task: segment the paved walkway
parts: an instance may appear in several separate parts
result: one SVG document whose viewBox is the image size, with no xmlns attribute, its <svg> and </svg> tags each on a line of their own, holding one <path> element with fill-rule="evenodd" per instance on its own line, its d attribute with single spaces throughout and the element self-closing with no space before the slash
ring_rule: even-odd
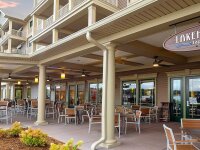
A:
<svg viewBox="0 0 200 150">
<path fill-rule="evenodd" d="M 73 124 L 67 124 L 65 127 L 64 123 L 58 124 L 57 125 L 57 120 L 48 120 L 49 124 L 45 126 L 36 126 L 33 124 L 35 120 L 30 120 L 25 117 L 19 116 L 18 116 L 14 118 L 14 121 L 18 121 L 22 122 L 25 126 L 28 126 L 41 129 L 49 135 L 60 141 L 66 142 L 69 139 L 74 137 L 75 141 L 82 140 L 84 141 L 84 144 L 82 148 L 84 150 L 90 150 L 90 147 L 92 143 L 100 138 L 101 134 L 101 130 L 100 125 L 96 125 L 92 126 L 92 129 L 90 134 L 88 134 L 88 122 L 86 122 L 82 125 L 78 125 L 76 126 Z M 134 130 L 136 129 L 130 126 L 128 129 L 127 134 L 127 135 L 122 134 L 120 139 L 119 140 L 122 144 L 118 147 L 112 149 L 115 150 L 166 150 L 166 141 L 163 128 L 162 125 L 164 123 L 152 123 L 150 124 L 142 124 L 141 127 L 141 134 L 139 134 Z M 179 128 L 179 124 L 177 123 L 168 123 L 167 122 L 168 126 L 173 127 L 174 131 L 177 132 Z M 4 123 L 0 123 L 0 128 L 6 128 L 11 125 L 5 125 Z M 117 131 L 116 132 L 116 136 L 118 136 Z M 104 150 L 100 148 L 99 150 Z"/>
</svg>

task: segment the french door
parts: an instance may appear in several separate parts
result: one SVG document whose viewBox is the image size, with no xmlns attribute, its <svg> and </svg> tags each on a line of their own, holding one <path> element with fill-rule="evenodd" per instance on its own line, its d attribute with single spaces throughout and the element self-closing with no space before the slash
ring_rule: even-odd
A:
<svg viewBox="0 0 200 150">
<path fill-rule="evenodd" d="M 180 121 L 180 120 L 183 116 L 183 82 L 182 78 L 172 78 L 171 81 L 171 88 L 170 95 L 171 95 L 170 97 L 171 105 L 170 109 L 171 115 L 170 117 L 172 121 Z"/>
</svg>

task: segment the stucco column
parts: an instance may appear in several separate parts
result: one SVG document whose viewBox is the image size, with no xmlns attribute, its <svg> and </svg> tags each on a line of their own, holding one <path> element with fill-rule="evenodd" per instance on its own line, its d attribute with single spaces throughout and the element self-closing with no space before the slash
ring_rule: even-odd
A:
<svg viewBox="0 0 200 150">
<path fill-rule="evenodd" d="M 2 98 L 1 93 L 2 95 L 1 90 L 1 78 L 0 81 L 0 101 L 2 100 L 1 96 Z"/>
<path fill-rule="evenodd" d="M 32 30 L 32 34 L 33 36 L 36 35 L 37 27 L 37 19 L 36 15 L 33 15 L 32 18 L 33 23 Z"/>
<path fill-rule="evenodd" d="M 15 84 L 12 84 L 11 87 L 10 99 L 13 100 L 15 99 Z"/>
<path fill-rule="evenodd" d="M 96 7 L 92 5 L 93 6 L 89 6 L 88 9 L 88 26 L 89 26 L 96 22 Z"/>
<path fill-rule="evenodd" d="M 11 20 L 9 20 L 9 34 L 13 34 L 12 33 L 13 24 Z"/>
<path fill-rule="evenodd" d="M 39 69 L 39 78 L 38 93 L 38 108 L 37 121 L 34 123 L 37 125 L 44 125 L 48 124 L 45 120 L 45 106 L 46 90 L 46 70 L 44 65 L 38 65 Z"/>
<path fill-rule="evenodd" d="M 6 52 L 11 53 L 12 51 L 12 39 L 10 37 L 8 40 L 8 51 Z"/>
<path fill-rule="evenodd" d="M 73 5 L 73 1 L 75 0 L 71 0 L 67 1 L 69 2 L 69 10 L 72 10 L 74 6 Z"/>
<path fill-rule="evenodd" d="M 10 87 L 9 89 L 10 86 L 8 82 L 6 85 L 6 98 L 10 98 Z"/>
<path fill-rule="evenodd" d="M 53 21 L 56 21 L 58 17 L 59 6 L 60 6 L 59 0 L 54 0 L 53 9 Z"/>
<path fill-rule="evenodd" d="M 107 101 L 106 99 L 107 104 L 106 111 L 107 109 L 106 118 L 106 128 L 107 126 L 106 138 L 105 143 L 104 143 L 107 148 L 110 148 L 119 145 L 119 143 L 117 143 L 117 141 L 115 137 L 115 130 L 114 125 L 115 125 L 114 121 L 115 117 L 114 118 L 115 114 L 114 108 L 115 106 L 115 44 L 111 43 L 106 44 L 106 45 L 108 56 L 107 55 L 108 61 L 107 79 Z"/>
<path fill-rule="evenodd" d="M 4 52 L 4 49 L 2 44 L 1 46 L 0 49 L 1 47 L 1 52 Z"/>
<path fill-rule="evenodd" d="M 57 29 L 53 29 L 52 32 L 52 43 L 56 43 L 54 42 L 58 41 L 58 30 Z"/>
</svg>

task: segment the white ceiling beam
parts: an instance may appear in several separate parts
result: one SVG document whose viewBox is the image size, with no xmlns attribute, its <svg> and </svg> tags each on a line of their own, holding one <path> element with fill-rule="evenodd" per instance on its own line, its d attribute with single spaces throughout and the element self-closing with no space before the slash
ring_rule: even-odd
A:
<svg viewBox="0 0 200 150">
<path fill-rule="evenodd" d="M 38 63 L 38 61 L 23 60 L 8 59 L 0 59 L 0 64 L 4 64 L 19 65 L 37 65 Z"/>
<path fill-rule="evenodd" d="M 179 64 L 186 63 L 187 61 L 186 57 L 182 56 L 172 52 L 168 51 L 163 48 L 156 47 L 145 43 L 140 41 L 134 41 L 132 42 L 118 46 L 117 49 L 122 50 L 126 52 L 131 53 L 142 56 L 149 57 L 154 59 L 155 56 L 158 56 L 158 60 L 159 59 L 175 64 Z"/>
</svg>

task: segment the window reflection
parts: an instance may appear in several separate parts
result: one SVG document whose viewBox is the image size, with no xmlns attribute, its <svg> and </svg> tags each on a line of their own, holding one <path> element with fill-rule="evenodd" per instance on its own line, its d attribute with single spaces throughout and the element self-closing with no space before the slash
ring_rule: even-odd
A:
<svg viewBox="0 0 200 150">
<path fill-rule="evenodd" d="M 181 106 L 182 108 L 181 104 L 182 96 L 181 83 L 181 79 L 172 79 L 171 92 L 171 98 L 173 115 L 176 116 L 181 116 Z"/>
<path fill-rule="evenodd" d="M 200 118 L 200 78 L 189 78 L 189 100 L 187 105 L 189 105 L 189 116 L 192 118 Z"/>
<path fill-rule="evenodd" d="M 155 93 L 154 88 L 155 84 L 154 81 L 140 81 L 140 103 L 141 105 L 154 106 L 155 102 L 155 95 L 154 97 Z"/>
<path fill-rule="evenodd" d="M 57 84 L 56 87 L 56 101 L 65 101 L 66 99 L 66 86 L 63 82 L 63 84 Z"/>
<path fill-rule="evenodd" d="M 84 104 L 84 95 L 85 97 L 84 92 L 84 86 L 85 85 L 81 84 L 77 86 L 77 94 L 78 100 L 77 101 L 77 105 L 82 104 Z"/>
<path fill-rule="evenodd" d="M 102 83 L 92 83 L 90 84 L 89 85 L 89 97 L 90 103 L 97 104 L 97 103 L 101 103 L 102 101 L 102 85 L 103 87 Z"/>
<path fill-rule="evenodd" d="M 125 81 L 121 84 L 123 84 L 123 90 L 122 88 L 123 95 L 122 100 L 123 98 L 123 105 L 132 104 L 134 104 L 135 106 L 136 102 L 136 85 L 135 81 Z"/>
</svg>

